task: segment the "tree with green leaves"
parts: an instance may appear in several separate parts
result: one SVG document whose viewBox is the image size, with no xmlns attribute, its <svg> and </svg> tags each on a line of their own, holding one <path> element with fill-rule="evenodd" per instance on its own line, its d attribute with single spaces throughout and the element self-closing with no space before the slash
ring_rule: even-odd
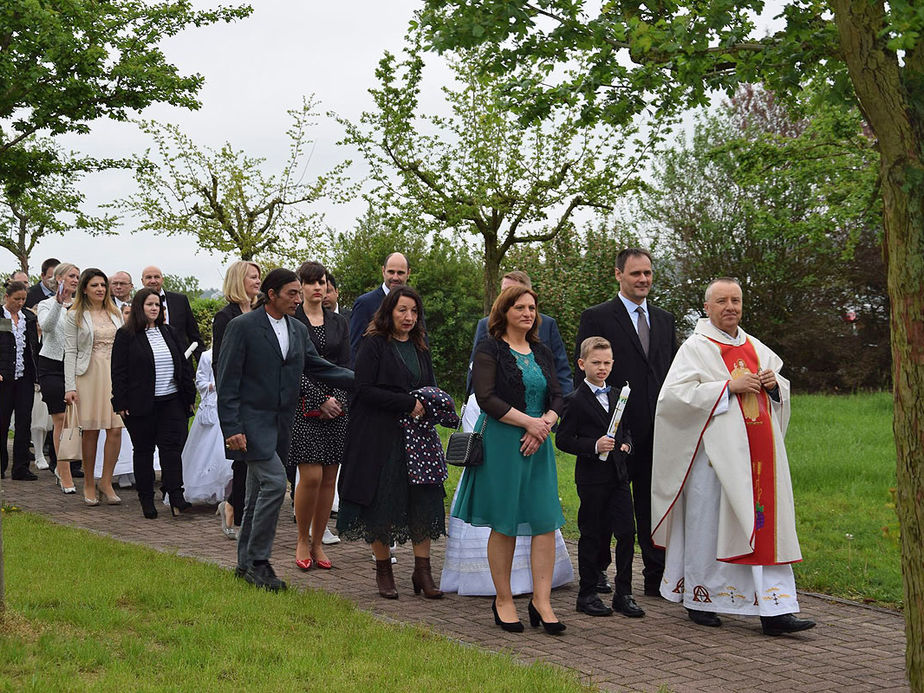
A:
<svg viewBox="0 0 924 693">
<path fill-rule="evenodd" d="M 175 125 L 141 122 L 140 128 L 154 139 L 156 153 L 137 157 L 135 172 L 137 192 L 112 206 L 133 214 L 139 219 L 138 231 L 145 230 L 168 235 L 192 235 L 203 250 L 246 260 L 260 259 L 273 264 L 299 263 L 304 256 L 323 253 L 325 239 L 322 214 L 305 210 L 305 206 L 327 196 L 339 201 L 349 197 L 349 189 L 343 185 L 342 172 L 349 162 L 341 163 L 329 173 L 311 181 L 303 180 L 310 158 L 309 130 L 313 124 L 315 102 L 306 98 L 300 108 L 289 110 L 293 122 L 286 134 L 290 140 L 289 157 L 278 174 L 265 174 L 265 160 L 235 149 L 228 142 L 218 149 L 197 145 Z"/>
<path fill-rule="evenodd" d="M 200 107 L 196 96 L 205 80 L 200 74 L 184 75 L 168 61 L 161 48 L 163 41 L 191 27 L 238 20 L 251 14 L 249 5 L 197 11 L 190 0 L 166 0 L 147 2 L 136 0 L 15 0 L 0 10 L 0 180 L 9 185 L 36 183 L 39 176 L 54 172 L 54 160 L 46 151 L 17 147 L 36 133 L 55 135 L 71 132 L 89 132 L 89 123 L 101 116 L 121 120 L 153 103 L 161 102 L 192 109 Z"/>
<path fill-rule="evenodd" d="M 484 57 L 473 53 L 450 63 L 459 87 L 443 89 L 451 116 L 421 114 L 419 100 L 424 62 L 412 38 L 403 61 L 386 52 L 376 71 L 379 87 L 370 91 L 377 110 L 364 113 L 357 124 L 340 119 L 348 134 L 342 143 L 356 146 L 368 161 L 376 187 L 366 198 L 401 211 L 399 216 L 470 234 L 483 243 L 484 311 L 489 309 L 498 291 L 499 269 L 508 251 L 517 244 L 550 241 L 567 226 L 578 209 L 609 209 L 620 194 L 636 185 L 637 167 L 646 150 L 637 140 L 635 152 L 628 154 L 634 128 L 583 128 L 578 110 L 561 107 L 544 120 L 523 128 L 507 108 L 497 82 L 485 76 L 476 66 Z"/>
<path fill-rule="evenodd" d="M 656 156 L 651 186 L 640 194 L 640 229 L 657 238 L 666 280 L 659 304 L 681 318 L 701 303 L 703 288 L 716 276 L 737 276 L 747 299 L 747 325 L 778 353 L 785 354 L 788 374 L 800 390 L 849 390 L 888 386 L 891 365 L 887 348 L 889 314 L 882 261 L 865 251 L 879 247 L 882 211 L 876 201 L 876 152 L 856 110 L 847 111 L 818 104 L 806 118 L 795 118 L 770 92 L 746 85 L 727 104 L 698 118 L 689 143 L 685 138 Z M 857 321 L 845 320 L 848 309 L 853 309 Z M 862 286 L 869 277 L 879 278 L 874 286 Z"/>
<path fill-rule="evenodd" d="M 118 161 L 100 161 L 65 153 L 50 142 L 31 139 L 19 144 L 19 148 L 31 148 L 49 153 L 54 165 L 36 180 L 23 184 L 2 186 L 0 197 L 0 246 L 14 255 L 21 269 L 28 273 L 30 255 L 37 242 L 50 235 L 62 235 L 70 230 L 80 230 L 93 234 L 111 233 L 116 223 L 116 218 L 110 215 L 92 216 L 81 210 L 85 197 L 77 185 L 86 174 L 120 165 Z"/>
<path fill-rule="evenodd" d="M 903 0 L 784 0 L 780 14 L 783 27 L 767 35 L 755 22 L 765 7 L 765 0 L 679 0 L 671 3 L 617 0 L 600 4 L 582 0 L 426 0 L 420 16 L 432 46 L 441 51 L 488 46 L 490 73 L 507 75 L 508 103 L 527 118 L 565 103 L 579 103 L 588 122 L 625 123 L 652 103 L 666 112 L 708 102 L 712 89 L 732 94 L 740 82 L 762 82 L 780 96 L 798 93 L 807 82 L 825 85 L 832 102 L 857 106 L 877 140 L 878 168 L 891 313 L 895 444 L 897 453 L 897 511 L 901 527 L 909 681 L 915 691 L 924 691 L 924 492 L 924 274 L 924 80 L 924 13 L 920 4 Z"/>
</svg>

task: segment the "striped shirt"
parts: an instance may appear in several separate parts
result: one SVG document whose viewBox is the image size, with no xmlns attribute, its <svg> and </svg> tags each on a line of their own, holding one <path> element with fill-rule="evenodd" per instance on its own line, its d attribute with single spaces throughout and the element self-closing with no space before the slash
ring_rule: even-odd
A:
<svg viewBox="0 0 924 693">
<path fill-rule="evenodd" d="M 154 397 L 161 397 L 176 393 L 178 389 L 174 377 L 174 364 L 170 350 L 157 326 L 144 330 L 149 342 L 154 356 L 155 372 L 155 380 Z"/>
</svg>

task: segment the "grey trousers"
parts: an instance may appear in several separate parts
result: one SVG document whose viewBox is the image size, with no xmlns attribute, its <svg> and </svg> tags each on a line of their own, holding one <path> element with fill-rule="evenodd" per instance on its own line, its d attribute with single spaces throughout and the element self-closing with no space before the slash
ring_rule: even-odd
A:
<svg viewBox="0 0 924 693">
<path fill-rule="evenodd" d="M 280 507 L 284 499 L 287 480 L 284 466 L 276 453 L 269 460 L 246 461 L 247 467 L 246 496 L 244 512 L 238 536 L 238 567 L 246 571 L 256 560 L 269 560 L 275 536 Z"/>
</svg>

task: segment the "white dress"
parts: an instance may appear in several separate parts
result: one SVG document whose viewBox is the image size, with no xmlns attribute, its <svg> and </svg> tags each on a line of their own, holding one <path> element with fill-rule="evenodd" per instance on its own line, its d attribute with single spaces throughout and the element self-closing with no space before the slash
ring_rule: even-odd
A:
<svg viewBox="0 0 924 693">
<path fill-rule="evenodd" d="M 439 588 L 445 592 L 455 592 L 462 596 L 495 596 L 495 591 L 487 559 L 487 545 L 491 527 L 475 527 L 457 518 L 449 516 L 448 538 Z M 531 549 L 531 536 L 517 536 L 511 574 L 511 588 L 514 595 L 532 593 L 532 579 L 530 563 Z M 573 567 L 560 530 L 555 530 L 555 562 L 552 583 L 553 588 L 572 582 L 574 578 Z M 463 413 L 463 430 L 471 431 L 480 414 L 475 396 L 471 394 Z M 458 485 L 450 507 L 455 505 Z"/>
<path fill-rule="evenodd" d="M 121 446 L 113 474 L 114 479 L 120 476 L 133 474 L 133 445 L 127 428 L 123 427 L 121 435 Z M 106 431 L 100 429 L 97 447 L 94 474 L 95 478 L 102 478 L 104 445 L 106 438 Z M 160 471 L 158 451 L 155 447 L 153 466 L 155 471 Z"/>
<path fill-rule="evenodd" d="M 200 356 L 195 382 L 200 398 L 200 403 L 182 453 L 184 487 L 186 500 L 194 503 L 215 504 L 226 498 L 232 478 L 231 461 L 225 458 L 225 446 L 217 414 L 217 394 L 214 387 L 215 381 L 212 366 L 212 353 L 209 349 Z"/>
</svg>

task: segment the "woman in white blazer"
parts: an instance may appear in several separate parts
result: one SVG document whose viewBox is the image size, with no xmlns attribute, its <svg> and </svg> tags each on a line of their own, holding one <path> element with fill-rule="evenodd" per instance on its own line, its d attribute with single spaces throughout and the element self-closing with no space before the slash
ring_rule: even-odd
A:
<svg viewBox="0 0 924 693">
<path fill-rule="evenodd" d="M 112 300 L 106 275 L 100 269 L 88 268 L 81 273 L 75 299 L 66 316 L 64 360 L 65 398 L 68 404 L 77 404 L 82 432 L 82 454 L 85 477 L 84 486 L 84 500 L 88 506 L 100 505 L 94 478 L 95 460 L 100 429 L 105 431 L 103 471 L 99 486 L 108 504 L 119 504 L 121 500 L 112 488 L 113 471 L 120 451 L 123 422 L 112 408 L 111 352 L 116 332 L 123 323 L 121 314 Z"/>
</svg>

